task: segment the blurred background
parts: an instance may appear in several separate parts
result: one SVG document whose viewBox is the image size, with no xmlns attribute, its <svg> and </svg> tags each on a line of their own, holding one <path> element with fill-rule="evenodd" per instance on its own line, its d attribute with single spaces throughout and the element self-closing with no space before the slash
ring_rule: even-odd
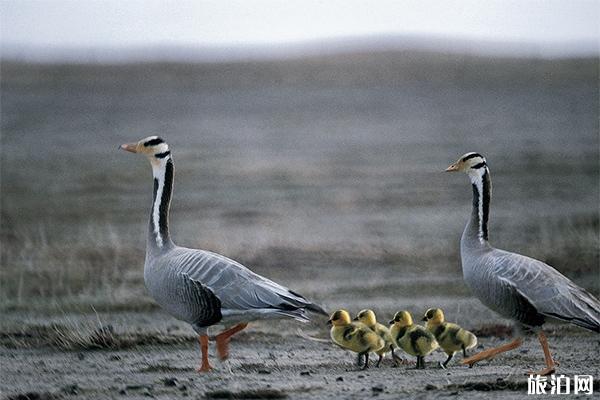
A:
<svg viewBox="0 0 600 400">
<path fill-rule="evenodd" d="M 220 252 L 332 308 L 343 306 L 355 311 L 370 306 L 389 314 L 401 306 L 416 310 L 443 304 L 451 315 L 468 309 L 475 320 L 494 319 L 468 292 L 462 281 L 458 245 L 471 205 L 471 188 L 466 177 L 440 172 L 464 153 L 475 150 L 487 156 L 494 184 L 490 238 L 494 245 L 544 260 L 596 294 L 600 291 L 599 260 L 598 1 L 589 1 L 199 1 L 0 1 L 1 8 L 0 310 L 59 310 L 144 311 L 156 308 L 142 287 L 145 235 L 152 194 L 151 172 L 146 159 L 116 150 L 119 144 L 158 134 L 171 145 L 177 172 L 171 214 L 171 233 L 178 244 Z"/>
</svg>

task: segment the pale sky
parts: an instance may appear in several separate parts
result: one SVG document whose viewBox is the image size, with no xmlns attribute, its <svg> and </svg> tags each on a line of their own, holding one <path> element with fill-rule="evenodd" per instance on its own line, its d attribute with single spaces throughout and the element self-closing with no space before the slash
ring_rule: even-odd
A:
<svg viewBox="0 0 600 400">
<path fill-rule="evenodd" d="M 371 35 L 418 35 L 494 41 L 522 42 L 546 45 L 557 43 L 586 42 L 597 48 L 599 36 L 600 0 L 507 0 L 503 1 L 493 0 L 436 1 L 426 0 L 369 1 L 353 0 L 265 0 L 169 1 L 147 0 L 0 0 L 1 38 L 3 45 L 45 47 L 120 48 L 134 46 L 173 45 L 182 46 L 216 46 L 281 43 L 328 38 L 341 38 Z"/>
</svg>

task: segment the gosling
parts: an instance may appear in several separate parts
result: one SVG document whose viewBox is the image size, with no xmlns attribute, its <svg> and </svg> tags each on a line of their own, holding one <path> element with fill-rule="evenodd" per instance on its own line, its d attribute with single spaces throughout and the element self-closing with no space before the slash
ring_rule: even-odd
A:
<svg viewBox="0 0 600 400">
<path fill-rule="evenodd" d="M 392 325 L 390 329 L 390 334 L 395 345 L 401 348 L 407 353 L 417 357 L 416 369 L 425 369 L 425 356 L 427 356 L 439 346 L 433 334 L 424 327 L 414 324 L 411 314 L 407 311 L 398 311 L 389 323 Z"/>
<path fill-rule="evenodd" d="M 365 325 L 381 337 L 385 343 L 384 347 L 380 350 L 375 352 L 379 357 L 375 367 L 378 368 L 384 356 L 387 352 L 391 351 L 393 361 L 397 365 L 396 355 L 394 353 L 394 345 L 391 338 L 389 328 L 382 324 L 377 322 L 375 313 L 369 309 L 365 309 L 358 313 L 354 320 L 364 324 Z"/>
<path fill-rule="evenodd" d="M 369 366 L 369 352 L 380 352 L 385 346 L 385 341 L 377 334 L 361 322 L 352 322 L 350 315 L 346 310 L 338 310 L 333 313 L 327 323 L 332 325 L 330 335 L 333 342 L 343 348 L 358 353 L 359 357 L 364 356 L 365 362 L 362 369 L 367 369 Z"/>
<path fill-rule="evenodd" d="M 446 322 L 442 309 L 436 308 L 430 308 L 424 313 L 423 321 L 426 321 L 426 327 L 435 337 L 440 346 L 448 357 L 440 366 L 445 369 L 453 357 L 455 353 L 461 350 L 464 358 L 468 358 L 466 350 L 474 348 L 477 344 L 477 337 L 472 333 L 462 328 L 457 324 Z"/>
</svg>

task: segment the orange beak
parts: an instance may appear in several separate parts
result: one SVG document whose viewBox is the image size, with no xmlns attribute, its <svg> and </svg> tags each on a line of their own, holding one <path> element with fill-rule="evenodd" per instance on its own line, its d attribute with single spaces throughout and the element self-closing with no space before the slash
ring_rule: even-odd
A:
<svg viewBox="0 0 600 400">
<path fill-rule="evenodd" d="M 449 167 L 445 169 L 445 172 L 455 172 L 459 170 L 459 167 L 457 163 L 450 165 Z"/>
<path fill-rule="evenodd" d="M 120 149 L 130 152 L 135 153 L 137 153 L 137 143 L 125 143 L 127 144 L 122 144 L 120 147 Z"/>
</svg>

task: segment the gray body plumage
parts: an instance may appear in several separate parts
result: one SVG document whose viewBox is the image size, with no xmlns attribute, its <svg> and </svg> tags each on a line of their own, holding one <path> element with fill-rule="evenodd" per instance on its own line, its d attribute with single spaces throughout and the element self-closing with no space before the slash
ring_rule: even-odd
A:
<svg viewBox="0 0 600 400">
<path fill-rule="evenodd" d="M 600 333 L 600 301 L 550 266 L 538 260 L 518 254 L 493 248 L 487 241 L 487 226 L 491 196 L 491 182 L 487 167 L 483 167 L 481 172 L 474 172 L 469 174 L 473 183 L 473 212 L 461 238 L 461 257 L 464 280 L 474 294 L 487 306 L 503 316 L 514 320 L 523 325 L 531 327 L 539 326 L 549 319 L 565 321 Z"/>
<path fill-rule="evenodd" d="M 174 171 L 170 152 L 160 137 L 150 140 L 163 149 L 151 159 L 154 178 L 154 190 L 153 203 L 148 232 L 146 256 L 144 270 L 144 282 L 150 294 L 160 306 L 176 318 L 190 323 L 198 334 L 205 335 L 208 327 L 216 324 L 229 325 L 261 319 L 289 317 L 302 321 L 309 321 L 306 312 L 310 311 L 327 315 L 323 309 L 281 285 L 254 273 L 239 263 L 220 255 L 207 251 L 176 246 L 170 239 L 168 225 L 168 214 L 171 197 Z"/>
<path fill-rule="evenodd" d="M 223 256 L 210 252 L 173 246 L 167 250 L 156 254 L 150 251 L 146 261 L 144 271 L 145 284 L 152 297 L 167 311 L 176 318 L 188 322 L 197 330 L 219 323 L 226 325 L 266 318 L 290 317 L 303 321 L 308 321 L 304 308 L 311 305 L 307 300 L 276 283 L 254 273 L 240 264 Z"/>
</svg>

